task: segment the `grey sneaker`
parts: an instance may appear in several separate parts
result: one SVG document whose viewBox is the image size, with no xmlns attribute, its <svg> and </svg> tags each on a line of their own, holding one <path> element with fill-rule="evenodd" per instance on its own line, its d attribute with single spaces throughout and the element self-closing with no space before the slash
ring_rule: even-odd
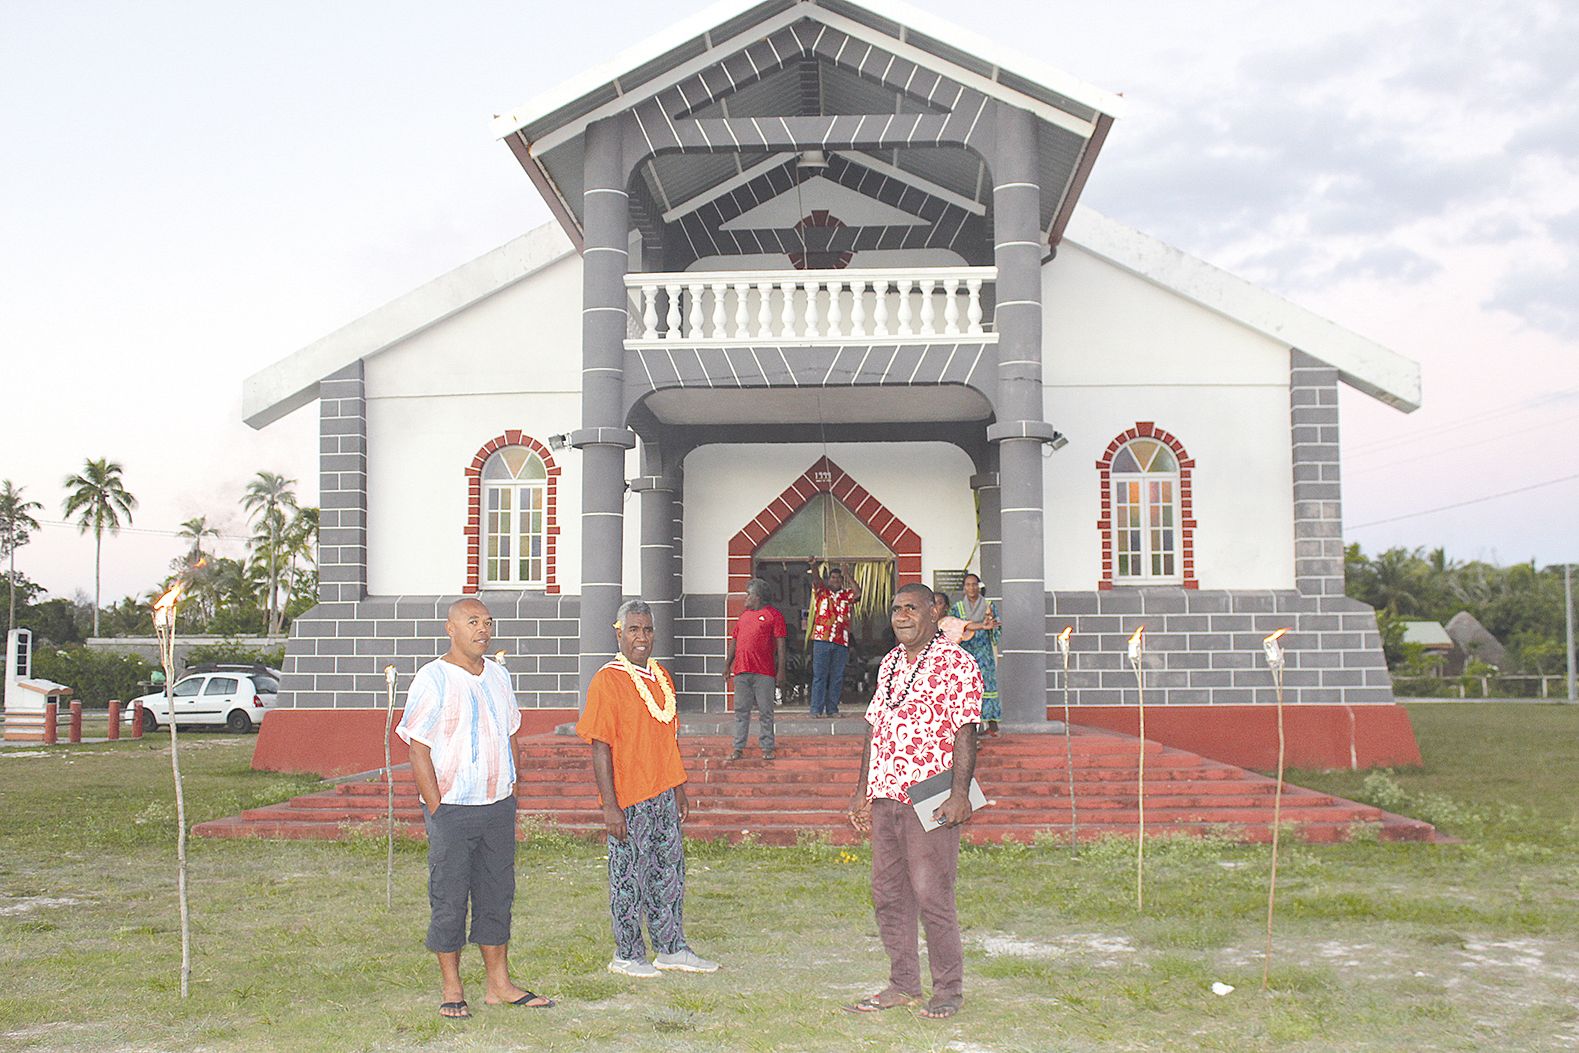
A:
<svg viewBox="0 0 1579 1053">
<path fill-rule="evenodd" d="M 720 963 L 702 958 L 686 947 L 676 952 L 657 955 L 655 959 L 656 968 L 662 970 L 671 970 L 696 973 L 712 973 L 720 968 Z"/>
<path fill-rule="evenodd" d="M 608 971 L 616 974 L 645 979 L 660 977 L 658 969 L 644 959 L 636 959 L 632 960 L 615 958 L 608 965 Z M 660 956 L 660 962 L 664 956 Z"/>
</svg>

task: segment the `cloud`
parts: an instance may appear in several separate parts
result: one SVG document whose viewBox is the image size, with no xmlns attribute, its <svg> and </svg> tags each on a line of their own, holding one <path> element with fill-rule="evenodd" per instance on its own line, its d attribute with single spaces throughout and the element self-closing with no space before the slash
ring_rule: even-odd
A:
<svg viewBox="0 0 1579 1053">
<path fill-rule="evenodd" d="M 1571 255 L 1565 264 L 1548 267 L 1522 266 L 1507 274 L 1500 282 L 1485 307 L 1514 313 L 1534 328 L 1568 339 L 1579 339 L 1579 262 L 1579 255 Z"/>
</svg>

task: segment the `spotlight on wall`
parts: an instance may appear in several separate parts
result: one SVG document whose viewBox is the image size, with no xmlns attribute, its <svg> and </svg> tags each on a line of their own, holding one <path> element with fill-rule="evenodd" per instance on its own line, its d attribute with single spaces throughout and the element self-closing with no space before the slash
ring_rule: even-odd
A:
<svg viewBox="0 0 1579 1053">
<path fill-rule="evenodd" d="M 550 450 L 555 451 L 561 450 L 565 448 L 568 442 L 568 434 L 561 433 L 548 436 L 547 441 Z"/>
<path fill-rule="evenodd" d="M 1068 445 L 1069 440 L 1062 432 L 1055 431 L 1048 444 L 1053 451 L 1060 450 Z"/>
</svg>

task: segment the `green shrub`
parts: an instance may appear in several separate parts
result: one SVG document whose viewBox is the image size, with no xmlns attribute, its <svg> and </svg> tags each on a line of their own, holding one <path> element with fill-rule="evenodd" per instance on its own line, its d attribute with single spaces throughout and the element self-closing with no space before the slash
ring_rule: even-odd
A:
<svg viewBox="0 0 1579 1053">
<path fill-rule="evenodd" d="M 112 699 L 129 700 L 140 693 L 141 685 L 148 680 L 152 667 L 151 663 L 140 655 L 93 650 L 80 646 L 61 649 L 43 648 L 34 654 L 33 669 L 35 676 L 57 682 L 73 688 L 76 698 L 88 705 L 103 705 Z"/>
<path fill-rule="evenodd" d="M 268 650 L 249 647 L 236 637 L 228 637 L 215 642 L 194 646 L 185 654 L 184 663 L 186 668 L 206 663 L 262 664 L 277 669 L 284 665 L 285 645 Z"/>
</svg>

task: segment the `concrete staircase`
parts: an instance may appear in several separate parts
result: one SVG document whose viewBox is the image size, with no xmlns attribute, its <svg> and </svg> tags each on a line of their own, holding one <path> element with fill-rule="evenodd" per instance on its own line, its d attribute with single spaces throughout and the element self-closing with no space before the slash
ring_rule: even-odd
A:
<svg viewBox="0 0 1579 1053">
<path fill-rule="evenodd" d="M 844 817 L 863 747 L 860 737 L 780 735 L 776 760 L 765 763 L 754 745 L 741 761 L 727 761 L 732 744 L 724 737 L 687 735 L 680 739 L 692 808 L 685 832 L 692 838 L 752 839 L 766 844 L 792 844 L 805 832 L 843 845 L 861 840 Z M 1270 839 L 1275 780 L 1191 753 L 1145 742 L 1146 835 L 1215 834 L 1246 842 Z M 1061 735 L 1007 735 L 983 741 L 976 776 L 993 805 L 979 811 L 964 829 L 967 841 L 1028 841 L 1041 834 L 1067 840 L 1072 821 L 1064 739 Z M 523 741 L 518 766 L 521 822 L 591 837 L 603 831 L 587 746 L 575 738 L 544 734 Z M 375 777 L 196 826 L 198 836 L 337 839 L 371 826 L 381 833 L 386 813 L 386 782 Z M 1081 841 L 1108 835 L 1135 836 L 1138 828 L 1137 775 L 1139 739 L 1076 727 L 1072 736 L 1076 830 Z M 1357 826 L 1373 826 L 1382 840 L 1436 840 L 1431 825 L 1335 797 L 1284 784 L 1281 820 L 1302 840 L 1314 843 L 1346 840 Z M 405 836 L 424 836 L 419 804 L 409 769 L 394 771 L 396 828 Z"/>
</svg>

